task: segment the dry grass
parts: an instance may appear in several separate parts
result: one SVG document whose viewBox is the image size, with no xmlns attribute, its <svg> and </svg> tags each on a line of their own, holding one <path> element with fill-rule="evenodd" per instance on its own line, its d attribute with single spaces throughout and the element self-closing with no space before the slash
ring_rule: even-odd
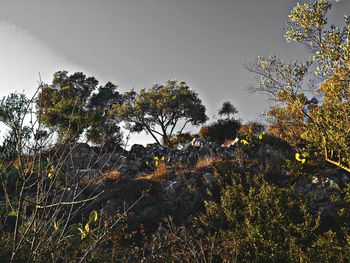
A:
<svg viewBox="0 0 350 263">
<path fill-rule="evenodd" d="M 118 170 L 114 169 L 115 170 L 112 170 L 104 174 L 103 175 L 106 181 L 115 182 L 121 180 L 121 174 Z"/>
<path fill-rule="evenodd" d="M 204 158 L 199 159 L 195 165 L 191 166 L 185 165 L 179 162 L 174 162 L 171 164 L 171 168 L 169 168 L 167 164 L 164 162 L 160 162 L 158 166 L 156 167 L 155 171 L 147 175 L 135 178 L 138 180 L 147 180 L 156 181 L 158 182 L 167 177 L 169 173 L 169 169 L 179 176 L 187 174 L 189 172 L 197 172 L 201 171 L 201 170 L 211 166 L 215 163 L 219 162 L 220 161 L 220 157 L 215 155 L 210 157 Z"/>
<path fill-rule="evenodd" d="M 237 140 L 235 139 L 228 139 L 230 140 L 225 140 L 223 144 L 221 145 L 224 147 L 229 147 L 236 144 L 237 142 Z"/>
<path fill-rule="evenodd" d="M 122 176 L 118 170 L 115 169 L 107 172 L 106 172 L 99 176 L 88 179 L 85 179 L 80 183 L 85 184 L 93 184 L 107 182 L 115 182 L 120 181 Z"/>
<path fill-rule="evenodd" d="M 213 165 L 215 163 L 220 161 L 220 157 L 219 156 L 213 155 L 214 156 L 204 158 L 200 158 L 197 162 L 194 168 L 195 171 L 197 172 L 203 169 Z"/>
<path fill-rule="evenodd" d="M 154 172 L 148 175 L 137 178 L 137 179 L 146 180 L 156 181 L 158 182 L 167 177 L 168 173 L 168 168 L 166 163 L 164 162 L 160 162 L 158 166 L 156 168 Z"/>
<path fill-rule="evenodd" d="M 192 166 L 190 167 L 180 163 L 181 162 L 173 162 L 171 166 L 171 168 L 175 173 L 175 174 L 179 176 L 184 175 L 189 172 L 191 171 L 198 172 L 201 170 L 211 166 L 215 163 L 219 162 L 220 161 L 220 157 L 216 156 L 212 156 L 207 158 L 202 158 L 198 160 L 194 167 Z M 161 162 L 153 173 L 138 178 L 138 179 L 145 180 L 149 180 L 156 181 L 158 182 L 167 177 L 169 173 L 169 169 L 166 163 Z"/>
</svg>

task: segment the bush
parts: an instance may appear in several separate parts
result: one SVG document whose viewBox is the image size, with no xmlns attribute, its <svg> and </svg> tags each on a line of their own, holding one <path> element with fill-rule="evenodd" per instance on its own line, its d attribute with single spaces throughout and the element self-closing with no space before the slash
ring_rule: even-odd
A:
<svg viewBox="0 0 350 263">
<path fill-rule="evenodd" d="M 248 122 L 248 123 L 241 125 L 240 130 L 239 128 L 238 134 L 244 136 L 251 136 L 256 135 L 261 133 L 265 130 L 264 126 L 260 123 L 256 122 Z"/>
<path fill-rule="evenodd" d="M 349 230 L 349 201 L 343 208 L 343 212 L 331 218 L 326 219 L 311 213 L 308 205 L 312 197 L 304 196 L 296 196 L 293 186 L 282 188 L 266 181 L 264 175 L 253 172 L 254 168 L 253 162 L 247 165 L 244 172 L 231 162 L 219 162 L 213 164 L 217 181 L 217 188 L 211 192 L 211 198 L 205 202 L 205 211 L 188 222 L 186 226 L 177 227 L 171 224 L 162 225 L 157 234 L 150 240 L 145 241 L 142 259 L 148 262 L 268 262 L 346 262 L 350 261 Z"/>
<path fill-rule="evenodd" d="M 199 132 L 199 136 L 208 140 L 218 142 L 216 143 L 222 144 L 226 140 L 234 139 L 237 135 L 237 131 L 239 130 L 240 126 L 240 121 L 235 119 L 221 119 L 207 126 L 203 126 L 200 130 Z"/>
<path fill-rule="evenodd" d="M 282 188 L 267 182 L 262 174 L 255 174 L 249 167 L 243 174 L 236 171 L 236 168 L 229 164 L 222 163 L 216 167 L 220 187 L 218 198 L 206 202 L 206 214 L 200 217 L 205 231 L 212 235 L 218 232 L 220 254 L 223 260 L 228 260 L 234 256 L 241 261 L 269 262 L 274 261 L 279 262 L 312 261 L 317 258 L 322 262 L 344 262 L 350 260 L 349 247 L 346 238 L 346 234 L 335 233 L 338 227 L 336 224 L 338 215 L 334 215 L 331 226 L 317 215 L 313 215 L 308 207 L 311 197 L 303 196 L 296 196 L 292 186 Z M 326 247 L 325 242 L 328 238 L 330 242 Z M 347 228 L 347 236 L 350 230 Z"/>
</svg>

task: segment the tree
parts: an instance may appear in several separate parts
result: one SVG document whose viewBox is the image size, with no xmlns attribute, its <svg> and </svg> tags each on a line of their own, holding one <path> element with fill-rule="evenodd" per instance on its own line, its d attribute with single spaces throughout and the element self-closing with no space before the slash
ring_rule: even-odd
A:
<svg viewBox="0 0 350 263">
<path fill-rule="evenodd" d="M 223 103 L 222 107 L 218 111 L 220 117 L 226 116 L 223 120 L 222 118 L 212 123 L 207 126 L 202 127 L 199 132 L 200 137 L 206 138 L 206 139 L 215 141 L 220 144 L 225 142 L 225 140 L 233 139 L 237 136 L 237 132 L 241 126 L 240 121 L 234 118 L 234 115 L 238 113 L 238 110 L 228 101 Z"/>
<path fill-rule="evenodd" d="M 22 128 L 23 120 L 29 109 L 29 100 L 24 94 L 16 93 L 12 93 L 7 96 L 2 98 L 0 102 L 0 121 L 3 123 L 15 133 L 19 133 Z"/>
<path fill-rule="evenodd" d="M 113 105 L 122 103 L 122 97 L 117 90 L 117 86 L 110 82 L 109 82 L 104 86 L 100 86 L 97 93 L 93 94 L 89 102 L 88 108 L 90 113 L 91 124 L 87 132 L 87 136 L 88 140 L 94 143 L 105 146 L 113 146 L 120 145 L 122 141 L 122 133 L 119 126 L 119 121 L 111 115 L 111 109 Z"/>
<path fill-rule="evenodd" d="M 227 101 L 225 102 L 224 102 L 218 113 L 220 117 L 221 116 L 226 116 L 227 120 L 228 119 L 233 115 L 234 115 L 238 113 L 238 110 L 233 106 L 231 102 Z"/>
<path fill-rule="evenodd" d="M 28 138 L 29 127 L 23 125 L 23 122 L 30 109 L 30 100 L 22 93 L 12 93 L 7 96 L 2 98 L 0 102 L 0 120 L 3 124 L 9 128 L 9 133 L 5 136 L 2 149 L 2 157 L 13 160 L 19 153 L 17 152 L 23 150 L 22 144 L 23 140 Z"/>
<path fill-rule="evenodd" d="M 123 95 L 124 101 L 122 105 L 114 105 L 113 109 L 114 115 L 127 123 L 127 128 L 133 132 L 140 132 L 144 130 L 150 134 L 159 145 L 162 145 L 161 141 L 156 136 L 160 136 L 164 143 L 163 146 L 171 146 L 170 138 L 178 128 L 176 127 L 181 126 L 179 129 L 180 134 L 189 123 L 196 126 L 206 121 L 207 117 L 205 113 L 205 107 L 199 98 L 197 93 L 190 89 L 185 82 L 167 81 L 164 85 L 156 84 L 148 89 L 142 89 L 138 94 L 134 91 L 127 92 Z"/>
<path fill-rule="evenodd" d="M 87 139 L 92 142 L 97 144 L 118 143 L 121 141 L 121 134 L 117 119 L 112 119 L 108 113 L 113 104 L 117 103 L 121 103 L 121 97 L 114 84 L 109 82 L 104 86 L 100 86 L 97 91 L 98 81 L 93 77 L 86 77 L 83 73 L 79 72 L 69 75 L 67 71 L 59 71 L 54 74 L 52 84 L 43 86 L 37 100 L 38 114 L 38 118 L 44 125 L 57 130 L 60 142 L 72 142 L 78 140 L 83 132 L 87 130 Z"/>
<path fill-rule="evenodd" d="M 55 74 L 51 85 L 44 85 L 38 97 L 37 105 L 38 107 L 39 119 L 42 123 L 51 128 L 56 128 L 61 142 L 71 142 L 77 140 L 83 132 L 88 126 L 88 114 L 87 107 L 88 101 L 93 91 L 98 86 L 98 81 L 92 77 L 87 78 L 84 74 L 79 72 L 69 75 L 67 71 L 58 71 Z"/>
<path fill-rule="evenodd" d="M 350 172 L 350 147 L 348 143 L 350 138 L 350 95 L 349 91 L 350 71 L 350 19 L 345 16 L 345 25 L 342 29 L 334 25 L 327 27 L 327 13 L 332 7 L 332 1 L 320 0 L 310 4 L 297 4 L 290 14 L 285 33 L 287 41 L 296 42 L 305 46 L 309 50 L 311 55 L 307 62 L 285 63 L 274 56 L 267 58 L 258 57 L 256 62 L 247 66 L 248 70 L 257 74 L 259 86 L 256 90 L 269 94 L 274 100 L 274 105 L 270 113 L 274 120 L 272 127 L 282 132 L 281 137 L 298 148 L 306 148 L 317 156 L 322 156 L 324 160 Z M 309 72 L 314 73 L 317 77 L 316 86 L 305 88 L 305 78 Z M 305 92 L 309 90 L 317 94 L 317 98 L 309 98 Z"/>
<path fill-rule="evenodd" d="M 91 160 L 83 161 L 77 152 L 81 152 L 80 144 L 76 142 L 68 145 L 58 145 L 48 148 L 43 143 L 29 142 L 29 138 L 35 138 L 38 134 L 33 127 L 40 128 L 40 123 L 32 124 L 29 130 L 23 125 L 31 112 L 34 99 L 29 100 L 22 94 L 16 93 L 2 99 L 0 103 L 0 119 L 17 135 L 4 140 L 20 138 L 20 144 L 16 142 L 16 160 L 11 159 L 8 161 L 1 158 L 0 167 L 0 194 L 1 198 L 0 207 L 0 257 L 2 262 L 41 262 L 61 260 L 65 262 L 76 261 L 84 262 L 93 260 L 95 249 L 126 216 L 131 207 L 127 209 L 114 220 L 110 220 L 104 217 L 96 210 L 91 210 L 104 192 L 102 188 L 89 189 L 90 183 L 101 179 L 102 167 L 106 167 L 106 163 L 99 168 L 94 167 L 94 173 L 90 175 L 87 182 L 86 172 L 77 172 L 77 169 L 84 167 L 87 171 L 91 170 L 94 164 Z M 99 160 L 110 160 L 106 152 L 99 152 Z M 21 149 L 21 145 L 31 145 L 25 152 Z M 96 98 L 90 103 L 94 105 L 101 105 Z M 109 84 L 107 90 L 115 90 L 114 86 Z M 143 194 L 132 206 L 132 207 L 143 198 Z M 45 132 L 39 132 L 39 136 L 45 136 Z"/>
</svg>

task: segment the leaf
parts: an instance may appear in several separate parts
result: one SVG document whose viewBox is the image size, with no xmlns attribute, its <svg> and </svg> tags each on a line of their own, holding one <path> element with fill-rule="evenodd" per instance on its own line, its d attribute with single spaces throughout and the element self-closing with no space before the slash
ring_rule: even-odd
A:
<svg viewBox="0 0 350 263">
<path fill-rule="evenodd" d="M 245 145 L 249 145 L 249 142 L 246 140 L 243 139 L 242 138 L 241 143 Z"/>
<path fill-rule="evenodd" d="M 306 158 L 307 157 L 309 157 L 309 153 L 308 152 L 304 152 L 303 151 L 302 156 Z"/>
<path fill-rule="evenodd" d="M 258 139 L 260 140 L 264 139 L 264 137 L 268 134 L 264 131 L 258 135 Z"/>
<path fill-rule="evenodd" d="M 86 233 L 89 233 L 90 231 L 89 223 L 85 224 L 85 225 L 84 229 Z"/>
<path fill-rule="evenodd" d="M 13 210 L 7 214 L 9 215 L 7 216 L 12 217 L 16 217 L 17 216 L 17 212 Z"/>
<path fill-rule="evenodd" d="M 305 158 L 299 158 L 301 157 L 300 153 L 296 153 L 295 155 L 295 159 L 303 164 L 307 161 L 306 160 Z"/>
<path fill-rule="evenodd" d="M 53 177 L 54 169 L 54 165 L 51 165 L 47 176 L 49 176 L 47 177 L 51 179 Z"/>
<path fill-rule="evenodd" d="M 86 233 L 83 229 L 79 228 L 77 229 L 80 231 L 81 235 L 81 240 L 85 239 L 87 235 L 86 234 Z"/>
<path fill-rule="evenodd" d="M 90 213 L 89 218 L 89 222 L 97 222 L 98 218 L 98 212 L 95 210 L 94 210 Z"/>
<path fill-rule="evenodd" d="M 59 229 L 59 223 L 56 221 L 54 221 L 53 226 L 54 224 L 54 229 L 57 230 Z"/>
</svg>

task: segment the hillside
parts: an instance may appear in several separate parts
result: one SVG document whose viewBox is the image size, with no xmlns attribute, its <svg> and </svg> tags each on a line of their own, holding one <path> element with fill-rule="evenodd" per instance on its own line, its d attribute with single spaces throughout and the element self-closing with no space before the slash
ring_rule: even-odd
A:
<svg viewBox="0 0 350 263">
<path fill-rule="evenodd" d="M 95 77 L 80 72 L 56 71 L 50 82 L 44 83 L 39 77 L 38 88 L 33 96 L 18 92 L 11 93 L 0 100 L 0 123 L 2 127 L 0 145 L 0 262 L 22 262 L 293 262 L 350 262 L 350 17 L 346 16 L 339 25 L 328 24 L 332 7 L 342 1 L 318 0 L 311 3 L 296 4 L 290 12 L 284 27 L 284 39 L 304 48 L 302 61 L 288 61 L 275 55 L 260 56 L 243 66 L 256 77 L 256 84 L 248 88 L 251 92 L 266 96 L 271 107 L 255 121 L 240 119 L 238 108 L 230 101 L 226 100 L 211 119 L 201 97 L 187 82 L 170 79 L 141 88 L 121 92 L 116 84 L 109 81 L 102 85 Z M 136 134 L 146 134 L 153 140 L 153 144 L 142 145 L 143 141 L 129 146 L 130 139 Z M 221 89 L 213 80 L 212 91 L 219 93 Z M 247 101 L 245 106 L 254 107 L 254 102 Z"/>
<path fill-rule="evenodd" d="M 180 150 L 165 148 L 153 145 L 146 147 L 135 145 L 128 151 L 122 149 L 107 151 L 81 143 L 70 145 L 58 145 L 43 153 L 44 160 L 50 160 L 53 173 L 44 180 L 56 180 L 54 187 L 46 192 L 46 207 L 41 203 L 34 208 L 35 188 L 25 196 L 23 205 L 29 221 L 35 212 L 39 223 L 43 220 L 52 228 L 52 233 L 34 231 L 48 246 L 42 245 L 37 260 L 41 261 L 44 251 L 56 243 L 64 232 L 64 219 L 73 209 L 64 241 L 50 257 L 69 261 L 82 256 L 81 251 L 92 249 L 87 258 L 93 257 L 95 262 L 115 261 L 132 262 L 162 262 L 171 258 L 181 262 L 210 259 L 215 262 L 236 258 L 240 260 L 254 259 L 258 261 L 274 259 L 280 261 L 292 261 L 296 258 L 347 261 L 349 257 L 349 221 L 350 203 L 348 198 L 350 177 L 340 169 L 327 165 L 321 167 L 309 157 L 304 164 L 297 160 L 291 147 L 281 145 L 273 137 L 263 134 L 253 134 L 229 147 L 202 141 L 202 145 L 193 146 L 189 145 Z M 11 214 L 3 224 L 3 233 L 11 232 L 15 226 Z M 8 257 L 6 250 L 8 240 L 4 234 L 2 241 L 2 258 Z M 91 221 L 92 215 L 96 216 L 96 221 Z M 20 258 L 27 258 L 20 251 Z M 52 204 L 58 205 L 52 210 Z M 97 239 L 99 245 L 93 245 Z"/>
</svg>

